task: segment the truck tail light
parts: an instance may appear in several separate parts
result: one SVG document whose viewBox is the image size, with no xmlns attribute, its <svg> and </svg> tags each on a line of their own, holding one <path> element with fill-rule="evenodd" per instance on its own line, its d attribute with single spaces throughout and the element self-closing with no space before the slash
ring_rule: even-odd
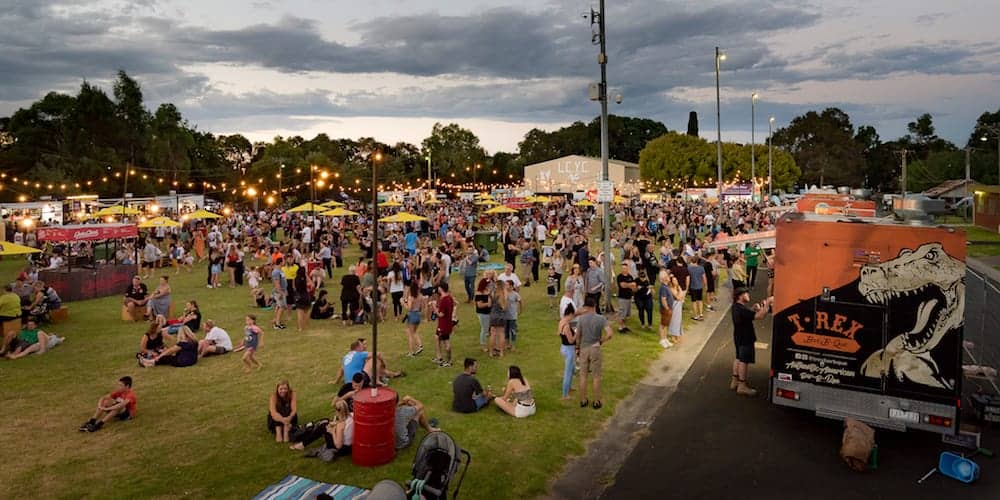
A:
<svg viewBox="0 0 1000 500">
<path fill-rule="evenodd" d="M 938 426 L 947 427 L 951 428 L 952 424 L 952 419 L 948 417 L 945 417 L 933 415 L 925 415 L 925 423 Z"/>
<path fill-rule="evenodd" d="M 785 389 L 777 388 L 775 394 L 778 398 L 779 397 L 796 401 L 800 400 L 800 396 L 797 392 Z"/>
</svg>

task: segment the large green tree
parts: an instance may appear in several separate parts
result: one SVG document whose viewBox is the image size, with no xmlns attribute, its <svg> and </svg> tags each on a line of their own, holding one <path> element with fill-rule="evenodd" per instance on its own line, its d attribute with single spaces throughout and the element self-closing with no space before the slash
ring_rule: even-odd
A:
<svg viewBox="0 0 1000 500">
<path fill-rule="evenodd" d="M 802 172 L 801 180 L 807 184 L 861 186 L 864 181 L 865 164 L 862 146 L 855 138 L 854 128 L 848 115 L 838 108 L 828 108 L 819 113 L 812 111 L 793 119 L 788 126 L 775 131 L 772 141 L 774 145 L 791 153 Z"/>
<path fill-rule="evenodd" d="M 446 125 L 436 122 L 431 131 L 431 135 L 422 141 L 421 148 L 422 155 L 431 157 L 432 171 L 436 179 L 449 183 L 463 183 L 472 181 L 473 177 L 472 168 L 477 164 L 481 165 L 486 157 L 486 153 L 480 144 L 479 138 L 471 131 L 453 123 Z"/>
</svg>

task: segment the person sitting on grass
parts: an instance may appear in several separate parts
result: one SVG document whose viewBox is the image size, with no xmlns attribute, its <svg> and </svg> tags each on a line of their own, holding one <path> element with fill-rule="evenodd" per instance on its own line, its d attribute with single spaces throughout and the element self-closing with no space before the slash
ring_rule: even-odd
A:
<svg viewBox="0 0 1000 500">
<path fill-rule="evenodd" d="M 322 461 L 330 462 L 339 456 L 349 456 L 353 445 L 354 429 L 354 423 L 352 410 L 344 400 L 336 400 L 334 404 L 334 412 L 333 419 L 324 424 L 325 430 L 322 434 L 325 442 L 321 447 L 315 448 L 306 453 L 305 457 L 319 457 Z M 289 446 L 294 450 L 303 450 L 307 443 L 299 442 Z"/>
<path fill-rule="evenodd" d="M 152 367 L 158 365 L 167 365 L 177 367 L 187 367 L 195 365 L 198 359 L 198 339 L 190 329 L 186 326 L 182 326 L 178 331 L 177 343 L 149 359 L 140 359 L 140 364 L 144 367 Z"/>
<path fill-rule="evenodd" d="M 267 419 L 267 425 L 268 429 L 275 437 L 275 442 L 289 442 L 289 436 L 293 427 L 297 425 L 298 421 L 297 414 L 297 397 L 295 392 L 290 387 L 288 380 L 282 380 L 276 387 L 275 391 L 271 394 L 269 402 L 269 409 Z"/>
<path fill-rule="evenodd" d="M 185 303 L 184 309 L 182 314 L 178 319 L 168 321 L 162 333 L 169 335 L 176 335 L 177 331 L 183 326 L 187 326 L 192 332 L 196 332 L 200 330 L 202 316 L 198 305 L 196 301 L 192 300 Z"/>
<path fill-rule="evenodd" d="M 6 350 L 6 357 L 12 360 L 19 359 L 30 354 L 44 354 L 51 348 L 65 340 L 64 338 L 54 335 L 48 334 L 38 328 L 34 318 L 29 318 L 25 326 L 10 343 Z"/>
<path fill-rule="evenodd" d="M 320 289 L 317 300 L 313 303 L 310 315 L 310 319 L 318 320 L 319 319 L 330 319 L 334 314 L 334 308 L 327 300 L 328 291 L 325 289 Z"/>
<path fill-rule="evenodd" d="M 431 426 L 428 420 L 422 403 L 408 395 L 400 398 L 397 392 L 396 399 L 395 422 L 394 426 L 395 440 L 395 448 L 398 450 L 407 447 L 414 439 L 418 425 L 426 429 L 428 433 L 441 431 L 438 427 Z"/>
<path fill-rule="evenodd" d="M 233 350 L 233 345 L 229 334 L 223 329 L 217 326 L 212 318 L 205 321 L 206 333 L 205 338 L 199 342 L 198 355 L 200 357 L 225 354 Z"/>
<path fill-rule="evenodd" d="M 243 340 L 234 350 L 234 352 L 245 351 L 241 361 L 246 365 L 243 371 L 248 373 L 255 364 L 258 370 L 262 369 L 262 364 L 257 360 L 256 355 L 257 351 L 262 344 L 262 339 L 263 331 L 256 323 L 256 317 L 248 314 L 245 318 L 245 335 Z"/>
<path fill-rule="evenodd" d="M 503 395 L 494 399 L 496 406 L 508 414 L 517 418 L 524 418 L 535 414 L 536 408 L 531 388 L 524 378 L 519 367 L 512 364 L 508 370 L 508 380 Z"/>
<path fill-rule="evenodd" d="M 159 325 L 155 323 L 149 323 L 149 327 L 142 337 L 140 343 L 140 349 L 137 355 L 137 359 L 152 359 L 161 353 L 165 349 L 164 338 L 161 332 Z"/>
<path fill-rule="evenodd" d="M 362 388 L 371 388 L 370 379 L 362 372 L 355 373 L 350 382 L 346 383 L 339 389 L 336 397 L 332 400 L 331 405 L 335 405 L 339 401 L 345 401 L 352 412 L 353 412 L 354 397 Z"/>
<path fill-rule="evenodd" d="M 254 304 L 258 307 L 264 310 L 272 310 L 275 300 L 274 295 L 269 295 L 262 287 L 252 289 L 251 294 L 254 300 Z"/>
<path fill-rule="evenodd" d="M 100 398 L 94 416 L 78 428 L 82 432 L 95 432 L 99 430 L 108 422 L 115 418 L 121 421 L 131 420 L 135 417 L 137 399 L 132 387 L 132 377 L 124 376 L 119 379 L 116 390 Z"/>
<path fill-rule="evenodd" d="M 475 359 L 469 358 L 464 359 L 464 372 L 456 377 L 453 383 L 453 398 L 452 409 L 457 412 L 462 413 L 472 413 L 476 412 L 487 405 L 493 396 L 491 391 L 483 389 L 480 383 L 474 376 L 477 372 L 478 367 L 478 363 Z"/>
</svg>

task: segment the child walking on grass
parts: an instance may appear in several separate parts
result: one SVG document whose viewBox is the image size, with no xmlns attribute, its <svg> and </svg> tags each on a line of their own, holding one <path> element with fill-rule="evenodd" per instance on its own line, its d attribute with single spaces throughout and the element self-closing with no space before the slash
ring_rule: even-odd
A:
<svg viewBox="0 0 1000 500">
<path fill-rule="evenodd" d="M 263 331 L 256 323 L 256 318 L 253 314 L 245 316 L 245 335 L 243 341 L 234 350 L 234 352 L 245 351 L 242 357 L 242 361 L 245 365 L 244 372 L 249 373 L 255 365 L 257 370 L 261 369 L 262 365 L 256 357 L 257 350 L 261 347 Z"/>
<path fill-rule="evenodd" d="M 557 288 L 559 283 L 559 279 L 556 273 L 554 268 L 550 268 L 548 273 L 547 280 L 547 293 L 550 310 L 554 307 L 554 302 L 557 295 Z"/>
</svg>

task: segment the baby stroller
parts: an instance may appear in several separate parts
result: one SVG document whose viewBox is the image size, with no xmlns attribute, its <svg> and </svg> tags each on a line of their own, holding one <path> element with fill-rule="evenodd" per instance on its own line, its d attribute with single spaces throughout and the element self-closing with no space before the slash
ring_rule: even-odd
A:
<svg viewBox="0 0 1000 500">
<path fill-rule="evenodd" d="M 417 450 L 412 470 L 413 478 L 407 485 L 407 491 L 408 497 L 417 498 L 421 495 L 428 500 L 446 500 L 450 482 L 459 470 L 462 454 L 466 457 L 465 464 L 453 493 L 453 498 L 457 498 L 463 480 L 471 461 L 471 455 L 466 451 L 461 449 L 451 437 L 444 432 L 439 431 L 430 433 L 423 439 Z"/>
</svg>

